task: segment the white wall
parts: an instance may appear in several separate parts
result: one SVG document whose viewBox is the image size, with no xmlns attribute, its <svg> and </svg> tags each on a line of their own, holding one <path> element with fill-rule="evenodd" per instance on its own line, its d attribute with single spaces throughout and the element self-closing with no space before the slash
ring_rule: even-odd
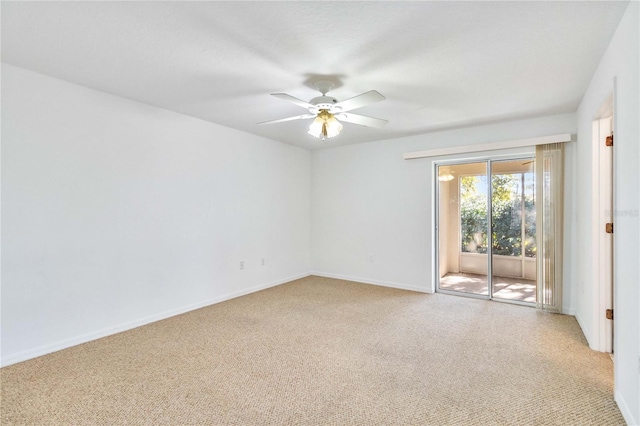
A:
<svg viewBox="0 0 640 426">
<path fill-rule="evenodd" d="M 312 259 L 314 272 L 318 274 L 430 292 L 433 287 L 432 265 L 433 159 L 403 160 L 403 153 L 434 148 L 493 142 L 576 132 L 574 113 L 548 117 L 446 131 L 399 139 L 324 149 L 312 153 Z M 573 268 L 566 268 L 564 312 L 573 313 Z M 567 168 L 567 213 L 570 218 L 573 213 L 573 202 L 570 194 L 573 183 L 573 169 L 570 161 Z M 573 226 L 566 228 L 566 259 L 571 262 L 575 242 Z M 569 142 L 567 158 L 571 158 L 574 142 Z M 523 150 L 511 150 L 514 154 Z"/>
<path fill-rule="evenodd" d="M 600 229 L 593 205 L 598 188 L 597 176 L 594 172 L 598 162 L 596 155 L 598 148 L 592 143 L 592 123 L 602 105 L 613 90 L 615 78 L 617 87 L 614 100 L 615 124 L 614 160 L 615 166 L 614 178 L 615 184 L 614 284 L 615 334 L 614 340 L 616 400 L 629 424 L 640 424 L 640 287 L 640 250 L 639 203 L 640 117 L 640 107 L 639 26 L 640 16 L 638 2 L 630 2 L 617 30 L 582 100 L 577 115 L 578 122 L 577 167 L 577 188 L 578 258 L 582 259 L 578 271 L 578 282 L 577 317 L 590 344 L 600 340 L 599 332 L 603 314 L 598 305 L 598 290 L 595 269 L 598 250 L 594 233 Z"/>
<path fill-rule="evenodd" d="M 211 303 L 308 274 L 310 267 L 310 155 L 308 151 L 83 87 L 3 64 L 2 73 L 2 364 L 5 365 Z M 239 261 L 245 260 L 245 270 L 240 270 Z"/>
</svg>

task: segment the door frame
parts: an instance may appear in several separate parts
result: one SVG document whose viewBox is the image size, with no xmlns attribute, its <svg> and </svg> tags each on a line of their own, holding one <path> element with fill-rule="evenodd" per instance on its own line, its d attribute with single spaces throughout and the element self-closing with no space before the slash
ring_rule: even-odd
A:
<svg viewBox="0 0 640 426">
<path fill-rule="evenodd" d="M 606 98 L 596 115 L 592 123 L 593 182 L 592 229 L 592 236 L 594 243 L 592 268 L 593 276 L 598 278 L 594 280 L 593 297 L 594 332 L 591 347 L 596 350 L 609 353 L 615 352 L 613 338 L 613 322 L 605 317 L 605 310 L 614 308 L 614 263 L 613 240 L 615 234 L 608 234 L 604 232 L 604 227 L 607 222 L 615 222 L 615 157 L 614 153 L 615 143 L 613 147 L 605 147 L 605 139 L 615 129 L 614 92 L 611 92 Z"/>
</svg>

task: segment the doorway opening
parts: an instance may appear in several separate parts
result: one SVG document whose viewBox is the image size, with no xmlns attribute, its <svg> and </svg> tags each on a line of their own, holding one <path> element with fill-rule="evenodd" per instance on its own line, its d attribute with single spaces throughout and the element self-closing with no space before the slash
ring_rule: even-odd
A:
<svg viewBox="0 0 640 426">
<path fill-rule="evenodd" d="M 536 280 L 536 191 L 535 158 L 529 156 L 516 158 L 441 164 L 436 164 L 437 186 L 437 208 L 436 221 L 437 243 L 437 291 L 487 299 L 492 299 L 533 306 L 536 302 L 537 293 Z"/>
</svg>

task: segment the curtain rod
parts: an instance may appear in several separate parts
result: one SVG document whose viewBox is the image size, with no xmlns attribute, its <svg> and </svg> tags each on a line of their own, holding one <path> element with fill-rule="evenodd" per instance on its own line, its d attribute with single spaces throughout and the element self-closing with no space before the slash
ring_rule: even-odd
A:
<svg viewBox="0 0 640 426">
<path fill-rule="evenodd" d="M 524 139 L 496 142 L 471 145 L 467 145 L 427 150 L 410 152 L 403 155 L 405 160 L 416 159 L 454 154 L 469 153 L 523 147 L 540 145 L 552 143 L 563 143 L 571 141 L 571 133 L 562 134 Z"/>
</svg>

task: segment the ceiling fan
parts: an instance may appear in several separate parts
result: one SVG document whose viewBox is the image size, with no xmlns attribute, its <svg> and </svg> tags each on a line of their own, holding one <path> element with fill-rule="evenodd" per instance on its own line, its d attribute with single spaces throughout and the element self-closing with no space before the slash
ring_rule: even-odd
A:
<svg viewBox="0 0 640 426">
<path fill-rule="evenodd" d="M 314 118 L 309 128 L 308 133 L 323 140 L 337 136 L 342 129 L 342 124 L 337 120 L 370 127 L 382 128 L 389 121 L 352 113 L 350 111 L 387 99 L 374 89 L 343 101 L 339 101 L 335 98 L 325 95 L 333 86 L 331 82 L 321 81 L 314 85 L 322 95 L 314 98 L 307 102 L 284 93 L 272 93 L 274 97 L 291 102 L 308 110 L 307 114 L 263 122 L 257 124 L 270 124 L 302 119 Z"/>
</svg>

